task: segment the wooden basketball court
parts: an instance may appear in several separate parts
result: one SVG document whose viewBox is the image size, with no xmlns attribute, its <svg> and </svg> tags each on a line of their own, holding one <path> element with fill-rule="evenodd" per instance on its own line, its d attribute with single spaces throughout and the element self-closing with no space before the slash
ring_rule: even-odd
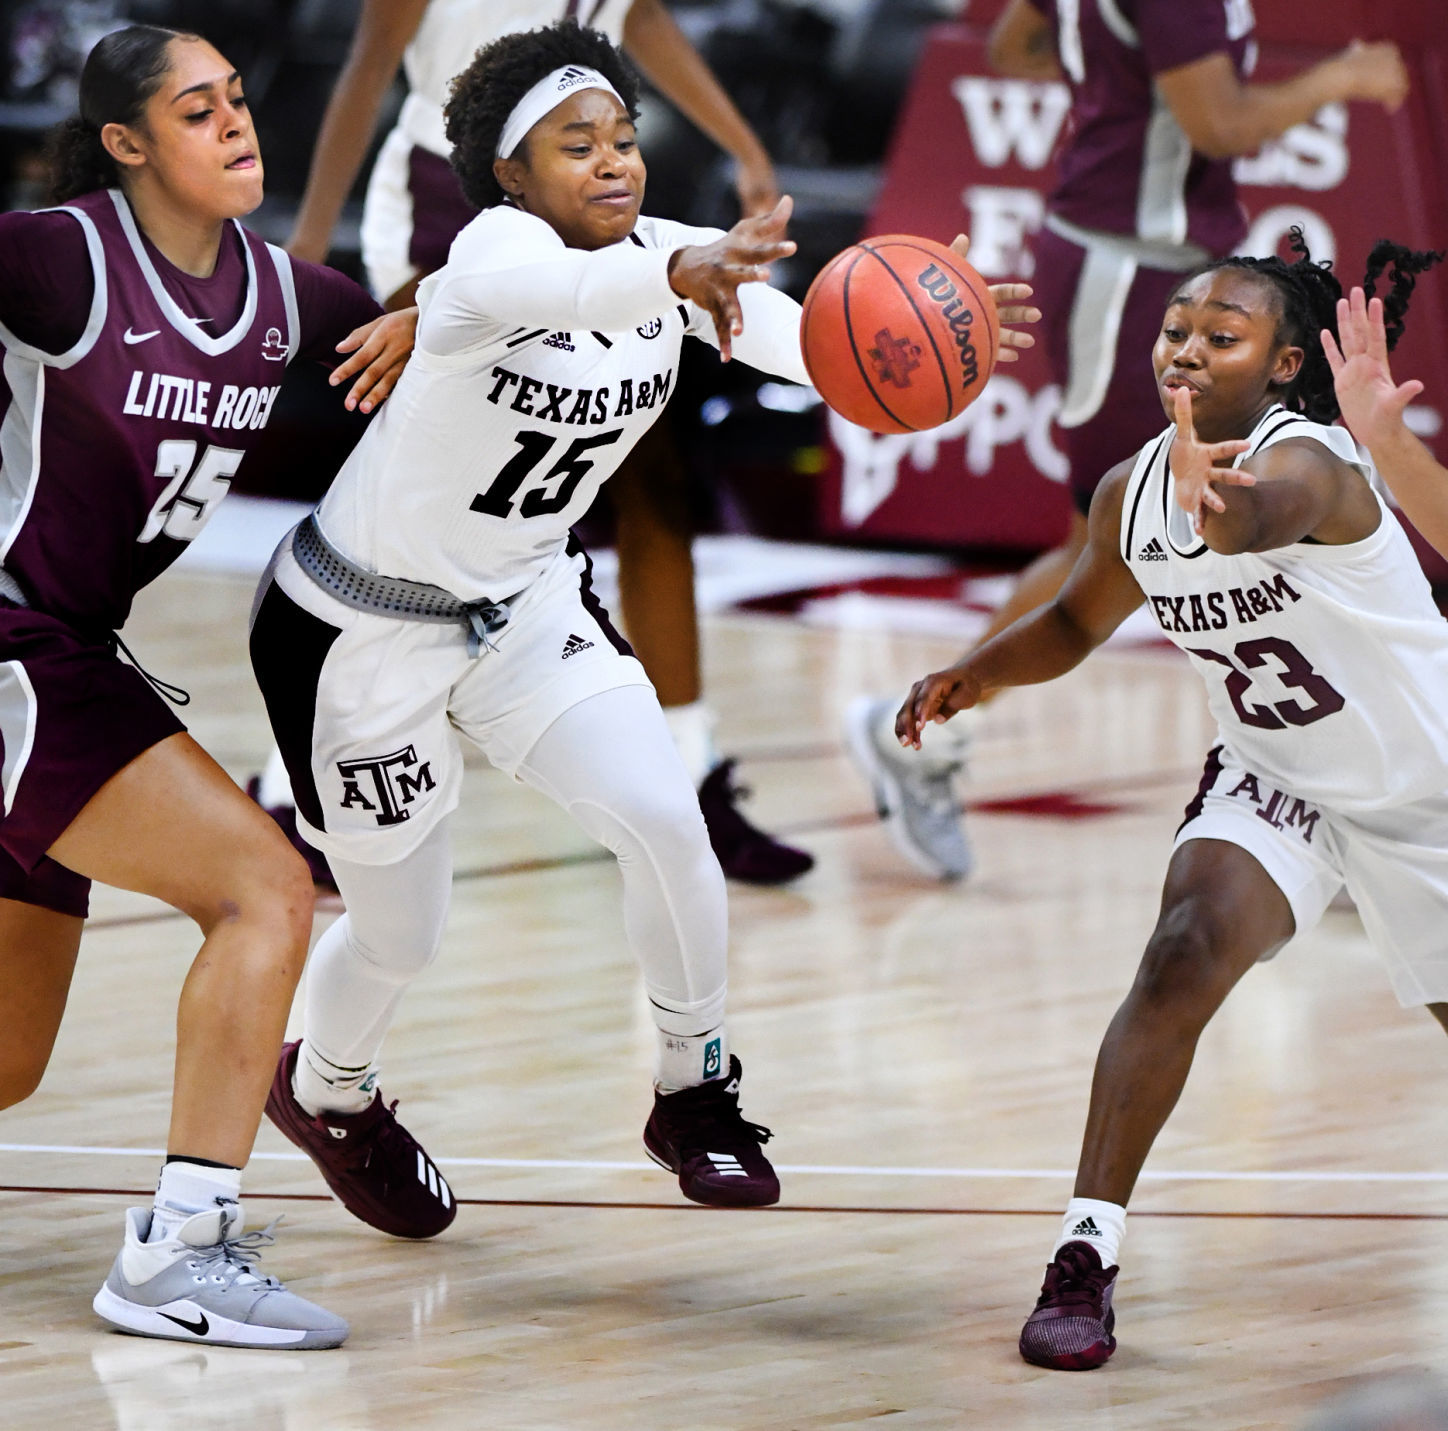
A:
<svg viewBox="0 0 1448 1431">
<path fill-rule="evenodd" d="M 762 823 L 812 848 L 818 869 L 786 891 L 733 890 L 732 1036 L 745 1065 L 745 1114 L 773 1127 L 785 1201 L 772 1211 L 733 1214 L 692 1207 L 640 1151 L 654 1039 L 619 919 L 615 870 L 560 812 L 479 762 L 470 767 L 461 816 L 454 907 L 443 957 L 406 1001 L 387 1049 L 383 1088 L 446 1170 L 464 1207 L 451 1232 L 430 1245 L 393 1242 L 349 1218 L 281 1135 L 264 1126 L 247 1180 L 250 1225 L 286 1216 L 267 1266 L 353 1324 L 345 1349 L 292 1355 L 190 1347 L 118 1336 L 93 1317 L 89 1302 L 117 1248 L 125 1206 L 147 1200 L 166 1126 L 176 993 L 198 938 L 185 920 L 141 898 L 100 890 L 55 1060 L 37 1096 L 0 1117 L 0 1424 L 9 1429 L 387 1431 L 403 1427 L 583 1431 L 693 1427 L 762 1431 L 870 1425 L 1010 1431 L 1295 1428 L 1316 1404 L 1360 1375 L 1441 1364 L 1448 1349 L 1448 1048 L 1429 1016 L 1399 1011 L 1350 911 L 1331 913 L 1317 933 L 1250 977 L 1205 1036 L 1187 1093 L 1147 1167 L 1126 1235 L 1115 1361 L 1087 1376 L 1033 1370 L 1015 1352 L 1070 1186 L 1096 1046 L 1150 927 L 1173 828 L 1195 784 L 1210 732 L 1196 680 L 1178 656 L 1152 649 L 1107 650 L 1060 684 L 1009 695 L 989 715 L 970 788 L 979 871 L 964 887 L 940 888 L 907 871 L 887 843 L 842 752 L 838 714 L 854 693 L 895 689 L 954 656 L 958 642 L 733 613 L 707 623 L 708 687 Z M 146 664 L 192 688 L 191 728 L 238 778 L 259 768 L 269 741 L 244 654 L 248 579 L 174 575 L 144 597 L 126 636 Z"/>
</svg>

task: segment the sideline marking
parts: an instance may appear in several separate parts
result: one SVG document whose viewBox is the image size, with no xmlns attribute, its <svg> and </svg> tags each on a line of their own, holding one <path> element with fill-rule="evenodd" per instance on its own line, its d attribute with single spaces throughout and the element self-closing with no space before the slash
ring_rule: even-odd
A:
<svg viewBox="0 0 1448 1431">
<path fill-rule="evenodd" d="M 1139 1181 L 1182 1182 L 1337 1183 L 1347 1184 L 1376 1183 L 1423 1184 L 1448 1183 L 1448 1171 L 1324 1170 L 1277 1171 L 1171 1170 L 1144 1170 Z M 1000 1181 L 1073 1179 L 1075 1169 L 1043 1169 L 904 1167 L 856 1165 L 779 1165 L 776 1171 L 791 1175 L 899 1178 L 941 1178 Z M 438 1157 L 433 1160 L 440 1166 L 490 1168 L 508 1170 L 552 1170 L 654 1172 L 657 1166 L 649 1162 L 578 1159 L 525 1159 L 466 1157 Z M 152 1158 L 165 1156 L 165 1149 L 0 1143 L 0 1153 L 27 1153 Z M 310 1162 L 303 1152 L 255 1152 L 251 1155 L 251 1161 Z"/>
</svg>

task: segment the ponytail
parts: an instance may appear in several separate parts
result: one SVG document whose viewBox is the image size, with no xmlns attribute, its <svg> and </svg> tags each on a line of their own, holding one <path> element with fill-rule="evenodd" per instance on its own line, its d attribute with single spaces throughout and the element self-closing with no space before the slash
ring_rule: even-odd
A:
<svg viewBox="0 0 1448 1431">
<path fill-rule="evenodd" d="M 101 129 L 109 123 L 135 125 L 169 69 L 168 47 L 173 39 L 199 39 L 194 34 L 148 25 L 133 25 L 104 36 L 91 50 L 81 73 L 78 114 L 64 121 L 52 134 L 47 153 L 50 175 L 50 203 L 62 204 L 87 193 L 119 183 L 118 167 L 101 140 Z"/>
</svg>

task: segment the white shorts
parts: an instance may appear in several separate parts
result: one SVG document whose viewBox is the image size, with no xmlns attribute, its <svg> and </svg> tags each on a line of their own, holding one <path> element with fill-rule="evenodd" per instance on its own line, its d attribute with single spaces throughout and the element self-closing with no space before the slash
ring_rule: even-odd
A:
<svg viewBox="0 0 1448 1431">
<path fill-rule="evenodd" d="M 513 775 L 543 732 L 568 709 L 594 695 L 623 686 L 652 684 L 591 591 L 589 558 L 572 540 L 514 604 L 508 624 L 489 638 L 494 647 L 471 657 L 465 626 L 398 619 L 345 606 L 317 585 L 295 562 L 288 537 L 259 596 L 252 629 L 252 658 L 275 734 L 291 776 L 302 834 L 326 854 L 362 864 L 387 864 L 406 857 L 458 803 L 463 774 L 459 735 L 473 742 L 499 768 Z"/>
<path fill-rule="evenodd" d="M 1385 964 L 1396 996 L 1404 1007 L 1448 1001 L 1448 794 L 1379 811 L 1346 814 L 1319 806 L 1277 788 L 1266 778 L 1252 773 L 1219 746 L 1209 754 L 1201 788 L 1176 836 L 1174 849 L 1193 839 L 1220 839 L 1251 853 L 1288 899 L 1295 921 L 1295 937 L 1311 932 L 1338 890 L 1345 886 L 1356 904 L 1371 944 Z"/>
</svg>

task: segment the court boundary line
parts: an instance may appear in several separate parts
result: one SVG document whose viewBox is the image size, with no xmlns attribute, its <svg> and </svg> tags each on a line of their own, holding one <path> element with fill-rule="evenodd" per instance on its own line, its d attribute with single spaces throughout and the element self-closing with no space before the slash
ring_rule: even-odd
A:
<svg viewBox="0 0 1448 1431">
<path fill-rule="evenodd" d="M 1060 1218 L 1060 1208 L 995 1208 L 919 1206 L 830 1205 L 781 1203 L 769 1207 L 728 1209 L 731 1215 L 740 1213 L 834 1215 Z M 1353 1212 L 1234 1210 L 1131 1209 L 1132 1219 L 1154 1218 L 1167 1219 L 1410 1222 L 1448 1221 L 1448 1212 Z M 647 1202 L 622 1200 L 487 1198 L 456 1197 L 458 1207 L 476 1207 L 679 1212 L 701 1214 L 719 1211 L 690 1202 Z M 35 1185 L 0 1185 L 0 1194 L 44 1194 L 54 1196 L 115 1196 L 142 1200 L 153 1197 L 153 1189 Z M 247 1191 L 245 1201 L 337 1202 L 330 1194 Z"/>
<path fill-rule="evenodd" d="M 1362 1184 L 1448 1184 L 1448 1171 L 1343 1170 L 1210 1170 L 1144 1169 L 1139 1182 L 1184 1182 Z M 1075 1169 L 914 1167 L 908 1166 L 776 1164 L 776 1172 L 792 1176 L 865 1177 L 916 1179 L 935 1178 L 982 1181 L 1032 1181 L 1074 1179 Z M 518 1171 L 657 1172 L 651 1162 L 595 1159 L 543 1159 L 443 1156 L 432 1159 L 438 1166 Z M 24 1153 L 56 1156 L 165 1157 L 165 1149 L 155 1148 L 0 1143 L 0 1153 Z M 308 1155 L 299 1151 L 255 1151 L 250 1161 L 310 1163 Z"/>
</svg>

